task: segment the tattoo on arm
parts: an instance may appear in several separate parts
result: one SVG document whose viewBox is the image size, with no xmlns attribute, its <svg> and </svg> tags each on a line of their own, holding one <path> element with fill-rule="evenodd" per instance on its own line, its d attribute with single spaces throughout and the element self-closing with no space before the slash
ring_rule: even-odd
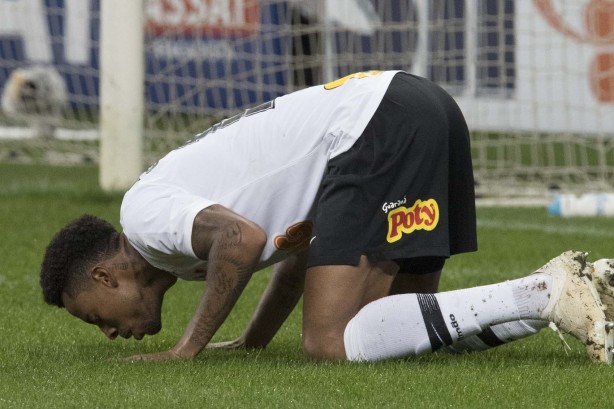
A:
<svg viewBox="0 0 614 409">
<path fill-rule="evenodd" d="M 224 227 L 213 241 L 209 250 L 208 258 L 209 264 L 208 269 L 207 288 L 193 322 L 193 328 L 189 337 L 195 344 L 204 346 L 227 317 L 251 277 L 256 262 L 260 255 L 254 251 L 257 247 L 246 245 L 247 235 L 242 230 L 244 226 L 240 222 L 234 221 Z"/>
<path fill-rule="evenodd" d="M 227 293 L 232 289 L 233 281 L 231 277 L 223 276 L 218 279 L 218 286 L 217 284 L 215 288 L 216 292 L 220 295 L 223 295 Z"/>
<path fill-rule="evenodd" d="M 217 247 L 222 250 L 228 250 L 239 246 L 242 240 L 242 232 L 241 228 L 237 222 L 232 225 L 228 226 L 225 230 L 221 235 L 220 241 Z"/>
</svg>

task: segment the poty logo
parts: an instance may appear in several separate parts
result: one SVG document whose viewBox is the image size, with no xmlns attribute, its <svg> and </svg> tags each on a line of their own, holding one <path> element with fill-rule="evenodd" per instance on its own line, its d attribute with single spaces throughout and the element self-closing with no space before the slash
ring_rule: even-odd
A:
<svg viewBox="0 0 614 409">
<path fill-rule="evenodd" d="M 398 241 L 405 234 L 410 234 L 417 230 L 431 231 L 437 226 L 439 219 L 439 210 L 437 202 L 433 199 L 429 199 L 425 201 L 418 199 L 413 206 L 409 208 L 402 206 L 396 208 L 388 213 L 388 227 L 387 242 L 392 243 Z"/>
<path fill-rule="evenodd" d="M 533 0 L 536 7 L 545 19 L 552 27 L 565 36 L 580 42 L 592 44 L 599 50 L 594 57 L 590 69 L 589 78 L 592 92 L 596 99 L 603 103 L 614 103 L 614 52 L 608 51 L 606 47 L 614 45 L 614 2 L 610 0 L 591 0 L 586 3 L 583 11 L 582 32 L 574 29 L 556 10 L 552 0 Z"/>
</svg>

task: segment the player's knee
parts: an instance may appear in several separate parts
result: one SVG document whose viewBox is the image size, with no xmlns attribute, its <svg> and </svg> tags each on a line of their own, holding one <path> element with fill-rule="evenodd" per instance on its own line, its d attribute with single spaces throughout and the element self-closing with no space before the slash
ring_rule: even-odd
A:
<svg viewBox="0 0 614 409">
<path fill-rule="evenodd" d="M 346 359 L 343 340 L 343 333 L 337 334 L 319 334 L 311 332 L 304 332 L 303 337 L 303 350 L 306 357 L 316 360 L 326 360 L 333 361 L 344 360 Z"/>
</svg>

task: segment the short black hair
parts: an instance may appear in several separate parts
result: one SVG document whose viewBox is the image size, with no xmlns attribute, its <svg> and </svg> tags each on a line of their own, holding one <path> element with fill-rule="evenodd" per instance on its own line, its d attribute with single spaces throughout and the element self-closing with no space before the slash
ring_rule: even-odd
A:
<svg viewBox="0 0 614 409">
<path fill-rule="evenodd" d="M 40 276 L 40 284 L 42 288 L 44 301 L 49 304 L 63 308 L 62 294 L 65 292 L 72 297 L 87 287 L 88 283 L 87 271 L 107 255 L 115 253 L 119 247 L 119 234 L 112 224 L 95 216 L 89 215 L 83 215 L 65 226 L 55 235 L 48 245 L 42 262 Z"/>
</svg>

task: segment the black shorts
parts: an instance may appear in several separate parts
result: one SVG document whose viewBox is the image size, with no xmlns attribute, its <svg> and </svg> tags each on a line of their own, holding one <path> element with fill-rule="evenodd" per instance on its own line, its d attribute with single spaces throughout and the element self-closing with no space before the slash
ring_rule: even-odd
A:
<svg viewBox="0 0 614 409">
<path fill-rule="evenodd" d="M 477 250 L 474 185 L 468 129 L 462 113 L 453 99 L 441 88 L 428 80 L 405 73 L 398 73 L 393 79 L 380 105 L 361 136 L 350 150 L 330 160 L 322 181 L 316 211 L 308 265 L 357 265 L 362 254 L 372 262 L 394 259 L 401 267 L 400 272 L 407 272 L 419 259 L 423 269 L 436 271 L 450 255 Z"/>
</svg>

